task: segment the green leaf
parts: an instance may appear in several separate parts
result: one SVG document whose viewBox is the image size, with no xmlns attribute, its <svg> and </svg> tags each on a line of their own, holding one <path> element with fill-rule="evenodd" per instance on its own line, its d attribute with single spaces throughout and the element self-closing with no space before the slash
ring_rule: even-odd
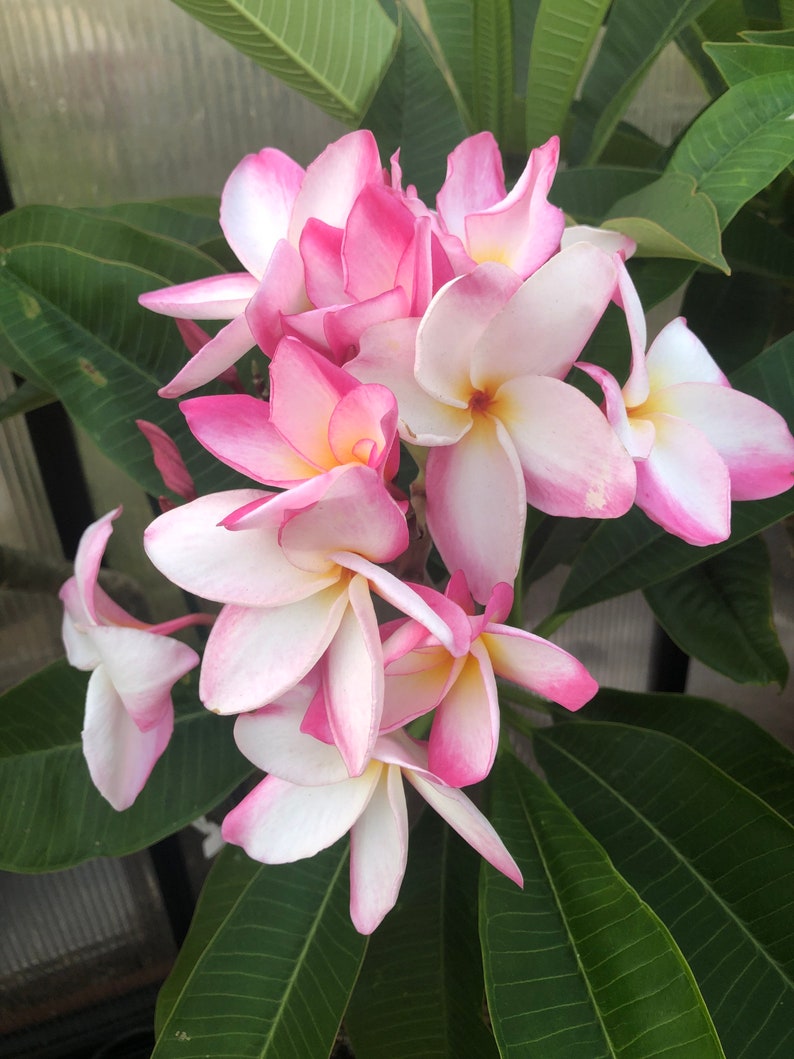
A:
<svg viewBox="0 0 794 1059">
<path fill-rule="evenodd" d="M 605 34 L 596 58 L 583 86 L 571 148 L 574 160 L 592 163 L 600 156 L 614 129 L 653 61 L 678 32 L 709 6 L 709 0 L 615 0 L 610 11 Z"/>
<path fill-rule="evenodd" d="M 474 83 L 473 87 L 474 101 L 473 116 L 477 128 L 491 130 L 499 142 L 505 141 L 510 124 L 513 99 L 513 72 L 512 63 L 513 49 L 511 7 L 510 0 L 473 0 L 474 17 L 473 32 Z"/>
<path fill-rule="evenodd" d="M 681 139 L 670 162 L 669 171 L 692 174 L 700 191 L 707 193 L 714 203 L 723 229 L 744 204 L 765 187 L 789 164 L 794 156 L 794 121 L 789 119 L 794 109 L 794 68 L 776 73 L 752 78 L 732 87 L 697 118 Z"/>
<path fill-rule="evenodd" d="M 612 206 L 601 226 L 629 236 L 637 242 L 639 256 L 685 259 L 700 262 L 717 268 L 726 273 L 731 271 L 720 250 L 720 229 L 715 206 L 708 197 L 697 190 L 696 181 L 689 175 L 668 173 L 641 189 L 621 199 Z"/>
<path fill-rule="evenodd" d="M 789 47 L 794 46 L 794 28 L 785 28 L 785 29 L 766 31 L 755 31 L 749 30 L 743 31 L 740 35 L 743 39 L 750 43 L 756 43 L 771 46 L 783 45 Z"/>
<path fill-rule="evenodd" d="M 376 0 L 348 0 L 343 4 L 318 4 L 308 0 L 214 0 L 173 0 L 183 9 L 218 35 L 331 115 L 351 125 L 357 124 L 364 113 L 390 61 L 396 41 L 396 28 Z"/>
<path fill-rule="evenodd" d="M 451 86 L 439 64 L 439 57 L 408 9 L 400 5 L 401 31 L 396 55 L 362 123 L 372 130 L 384 155 L 389 156 L 399 147 L 401 151 L 400 160 L 407 182 L 415 184 L 421 197 L 433 197 L 443 181 L 446 169 L 446 156 L 468 133 Z"/>
<path fill-rule="evenodd" d="M 724 372 L 730 375 L 750 359 L 759 355 L 768 342 L 770 326 L 779 308 L 779 289 L 764 277 L 738 272 L 728 277 L 711 272 L 698 272 L 692 279 L 686 291 L 681 311 L 691 329 L 703 343 Z"/>
<path fill-rule="evenodd" d="M 367 955 L 345 1017 L 345 1025 L 357 1059 L 405 1059 L 464 1056 L 468 1059 L 496 1059 L 498 1052 L 492 1035 L 482 1018 L 484 989 L 477 925 L 477 885 L 480 857 L 433 813 L 426 811 L 411 833 L 408 865 L 397 904 L 370 940 Z"/>
<path fill-rule="evenodd" d="M 199 908 L 193 928 L 199 932 L 194 951 L 198 958 L 176 997 L 160 1033 L 152 1059 L 198 1059 L 211 1055 L 216 1059 L 251 1056 L 261 1059 L 315 1059 L 329 1054 L 364 955 L 367 940 L 356 932 L 349 919 L 348 857 L 347 844 L 338 843 L 313 858 L 288 865 L 257 865 L 255 872 L 246 879 L 233 859 L 225 859 L 218 872 L 231 872 L 230 891 L 239 887 L 237 898 L 230 907 L 231 892 L 212 899 L 204 912 Z M 208 928 L 203 926 L 198 914 L 209 916 Z M 224 884 L 222 876 L 213 881 L 213 890 Z"/>
<path fill-rule="evenodd" d="M 532 37 L 526 93 L 526 129 L 527 145 L 532 146 L 543 143 L 553 134 L 562 135 L 574 95 L 581 79 L 583 69 L 609 4 L 608 0 L 541 0 Z"/>
<path fill-rule="evenodd" d="M 490 1012 L 503 1059 L 568 1059 L 572 1056 L 638 1058 L 662 1055 L 707 1057 L 723 1055 L 708 1014 L 688 968 L 665 926 L 613 867 L 605 853 L 549 788 L 514 758 L 507 758 L 495 769 L 492 820 L 524 872 L 523 892 L 486 864 L 482 873 L 481 926 Z"/>
<path fill-rule="evenodd" d="M 600 721 L 615 722 L 663 732 L 686 744 L 765 802 L 794 825 L 794 754 L 744 714 L 709 699 L 670 693 L 643 694 L 602 687 L 585 710 L 576 715 L 578 721 Z"/>
<path fill-rule="evenodd" d="M 0 696 L 0 798 L 15 811 L 3 814 L 0 823 L 0 868 L 23 872 L 52 871 L 74 865 L 96 856 L 120 856 L 148 846 L 207 812 L 229 794 L 252 770 L 233 744 L 231 723 L 208 713 L 198 702 L 195 681 L 177 683 L 173 695 L 177 714 L 171 743 L 133 806 L 121 813 L 114 810 L 93 787 L 82 754 L 81 733 L 88 676 L 59 661 Z"/>
<path fill-rule="evenodd" d="M 0 422 L 16 415 L 27 413 L 52 403 L 56 400 L 55 396 L 48 390 L 40 387 L 29 381 L 24 381 L 13 393 L 0 402 Z"/>
<path fill-rule="evenodd" d="M 774 681 L 783 689 L 788 675 L 788 663 L 779 641 L 773 621 L 769 556 L 763 540 L 753 537 L 681 574 L 645 589 L 645 596 L 657 620 L 671 638 L 684 652 L 739 683 L 769 684 Z"/>
<path fill-rule="evenodd" d="M 474 76 L 473 39 L 474 0 L 423 0 L 431 28 L 425 31 L 433 36 L 459 94 L 463 113 L 472 114 L 474 92 L 473 81 Z"/>
<path fill-rule="evenodd" d="M 149 233 L 184 242 L 194 247 L 222 235 L 218 219 L 219 211 L 219 201 L 214 199 L 215 209 L 214 215 L 208 217 L 200 205 L 190 208 L 193 201 L 188 199 L 183 206 L 176 205 L 176 199 L 171 202 L 134 202 L 101 207 L 83 208 L 80 212 L 91 216 L 120 221 L 132 227 Z"/>
<path fill-rule="evenodd" d="M 155 1035 L 159 1037 L 197 962 L 226 918 L 233 909 L 240 896 L 259 871 L 260 865 L 249 857 L 240 847 L 227 845 L 221 851 L 214 861 L 201 892 L 188 933 L 171 971 L 158 995 L 155 1016 Z"/>
<path fill-rule="evenodd" d="M 716 65 L 725 81 L 731 86 L 753 77 L 790 70 L 794 59 L 794 54 L 790 47 L 743 43 L 704 43 L 704 50 Z"/>
<path fill-rule="evenodd" d="M 53 207 L 29 207 L 6 215 L 0 222 L 4 266 L 0 271 L 0 351 L 11 367 L 40 388 L 51 390 L 105 453 L 153 496 L 162 492 L 163 486 L 148 444 L 134 423 L 139 418 L 157 423 L 175 439 L 200 492 L 224 488 L 237 478 L 202 449 L 192 436 L 175 402 L 162 401 L 156 391 L 181 368 L 188 355 L 172 320 L 143 309 L 136 300 L 143 291 L 219 273 L 214 261 L 184 243 L 146 232 L 113 220 Z"/>
<path fill-rule="evenodd" d="M 653 183 L 659 177 L 656 171 L 613 166 L 582 167 L 557 171 L 548 199 L 575 219 L 578 223 L 598 225 L 617 201 Z"/>
<path fill-rule="evenodd" d="M 668 926 L 696 978 L 727 1055 L 758 1059 L 787 1056 L 794 1022 L 794 936 L 791 931 L 791 879 L 794 872 L 794 830 L 780 816 L 735 781 L 680 742 L 660 733 L 614 724 L 568 723 L 537 732 L 534 742 L 538 758 L 555 790 L 605 849 L 615 867 Z"/>
<path fill-rule="evenodd" d="M 765 500 L 733 503 L 732 508 L 732 532 L 728 541 L 702 548 L 691 546 L 661 530 L 636 508 L 620 519 L 602 522 L 579 554 L 562 589 L 556 612 L 558 616 L 639 588 L 644 588 L 680 573 L 760 532 L 794 512 L 794 491 L 790 490 L 782 495 Z M 731 380 L 734 385 L 777 409 L 792 427 L 794 420 L 794 333 L 776 343 L 735 373 Z"/>
<path fill-rule="evenodd" d="M 747 207 L 741 210 L 723 233 L 723 250 L 733 269 L 750 272 L 788 284 L 794 283 L 794 239 L 784 231 L 770 223 Z"/>
</svg>

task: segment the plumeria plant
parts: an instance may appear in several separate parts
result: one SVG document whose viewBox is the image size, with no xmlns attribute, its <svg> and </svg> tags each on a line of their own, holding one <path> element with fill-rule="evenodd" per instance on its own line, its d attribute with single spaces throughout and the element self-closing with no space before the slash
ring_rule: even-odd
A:
<svg viewBox="0 0 794 1059">
<path fill-rule="evenodd" d="M 678 648 L 740 682 L 786 684 L 787 664 L 771 622 L 770 571 L 759 533 L 794 513 L 793 339 L 784 333 L 794 268 L 789 206 L 794 155 L 794 5 L 771 2 L 427 0 L 423 3 L 177 2 L 351 127 L 304 168 L 272 144 L 242 158 L 229 174 L 213 218 L 195 199 L 90 210 L 22 208 L 0 221 L 0 354 L 24 380 L 5 415 L 54 398 L 159 505 L 142 545 L 157 570 L 184 593 L 184 613 L 140 621 L 99 584 L 103 555 L 120 507 L 87 526 L 62 596 L 66 659 L 2 696 L 3 867 L 37 872 L 143 848 L 220 805 L 225 848 L 212 868 L 185 945 L 158 1001 L 156 1059 L 199 1056 L 387 1057 L 781 1057 L 790 1051 L 794 1009 L 792 754 L 748 718 L 711 700 L 600 688 L 587 667 L 547 638 L 577 610 L 638 588 Z M 621 120 L 644 74 L 668 43 L 685 52 L 712 99 L 667 149 Z M 561 563 L 570 568 L 554 611 L 532 632 L 525 627 L 525 601 L 539 577 Z M 645 312 L 679 290 L 684 304 L 649 338 Z"/>
</svg>

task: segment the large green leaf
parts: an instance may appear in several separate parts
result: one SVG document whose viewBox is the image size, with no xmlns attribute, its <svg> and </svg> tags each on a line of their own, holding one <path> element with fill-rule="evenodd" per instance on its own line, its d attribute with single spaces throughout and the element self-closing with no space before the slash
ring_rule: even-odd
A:
<svg viewBox="0 0 794 1059">
<path fill-rule="evenodd" d="M 482 1019 L 484 988 L 477 930 L 477 885 L 480 857 L 433 813 L 427 810 L 411 833 L 408 865 L 397 904 L 371 939 L 364 965 L 345 1017 L 345 1025 L 357 1059 L 445 1059 L 452 1056 L 465 1056 L 469 1059 L 497 1059 L 495 1040 Z"/>
<path fill-rule="evenodd" d="M 471 114 L 473 106 L 473 43 L 473 12 L 474 0 L 423 0 L 430 25 L 429 32 L 434 37 L 439 52 L 443 57 L 450 75 L 456 86 L 463 113 Z"/>
<path fill-rule="evenodd" d="M 784 231 L 755 213 L 749 207 L 740 211 L 723 233 L 723 249 L 728 260 L 734 270 L 750 272 L 790 284 L 794 283 L 794 239 Z"/>
<path fill-rule="evenodd" d="M 794 28 L 785 28 L 778 30 L 749 30 L 743 31 L 740 35 L 743 39 L 751 43 L 758 43 L 767 46 L 776 46 L 781 45 L 789 47 L 794 46 Z"/>
<path fill-rule="evenodd" d="M 794 159 L 794 122 L 789 118 L 794 110 L 794 69 L 790 69 L 749 79 L 735 85 L 703 112 L 682 137 L 671 159 L 669 171 L 692 174 L 701 190 L 715 203 L 722 229 L 746 202 L 770 183 Z"/>
<path fill-rule="evenodd" d="M 611 166 L 573 168 L 558 171 L 549 194 L 549 200 L 570 215 L 579 223 L 598 225 L 617 201 L 647 186 L 658 178 L 658 173 L 650 170 Z"/>
<path fill-rule="evenodd" d="M 8 870 L 34 872 L 61 869 L 96 856 L 118 856 L 144 848 L 200 816 L 224 799 L 250 772 L 250 765 L 241 757 L 233 741 L 231 723 L 208 713 L 198 702 L 195 677 L 174 687 L 177 715 L 171 743 L 133 806 L 119 814 L 94 789 L 82 756 L 81 733 L 88 676 L 59 661 L 0 696 L 0 790 L 4 805 L 15 807 L 0 819 L 0 866 Z"/>
<path fill-rule="evenodd" d="M 348 857 L 347 844 L 338 843 L 313 858 L 288 865 L 258 865 L 253 874 L 240 869 L 231 855 L 219 866 L 209 903 L 199 906 L 191 931 L 198 932 L 192 954 L 198 958 L 180 987 L 159 1036 L 152 1059 L 225 1059 L 248 1056 L 260 1059 L 319 1059 L 329 1054 L 364 955 L 367 940 L 356 932 L 349 919 Z M 218 895 L 224 873 L 230 873 L 229 892 Z M 205 914 L 210 921 L 205 928 L 200 920 Z"/>
<path fill-rule="evenodd" d="M 794 1022 L 794 936 L 791 931 L 791 879 L 794 874 L 794 829 L 765 803 L 685 745 L 661 733 L 614 724 L 568 723 L 537 732 L 534 742 L 538 758 L 554 788 L 605 849 L 615 867 L 668 926 L 695 975 L 727 1055 L 756 1059 L 782 1058 L 789 1053 Z"/>
<path fill-rule="evenodd" d="M 584 66 L 609 4 L 608 0 L 541 0 L 532 37 L 527 84 L 526 132 L 527 144 L 533 146 L 544 142 L 553 134 L 562 135 L 568 116 L 568 111 L 581 78 Z"/>
<path fill-rule="evenodd" d="M 260 865 L 249 857 L 240 847 L 228 845 L 223 848 L 213 864 L 202 889 L 193 917 L 190 928 L 171 971 L 158 995 L 155 1016 L 155 1035 L 159 1036 L 197 962 L 233 908 L 241 894 L 259 871 Z"/>
<path fill-rule="evenodd" d="M 761 538 L 753 537 L 681 574 L 645 589 L 645 596 L 658 622 L 674 642 L 686 653 L 735 681 L 742 683 L 768 684 L 774 681 L 784 687 L 788 674 L 788 663 L 779 641 L 773 622 L 769 555 Z"/>
<path fill-rule="evenodd" d="M 511 7 L 510 0 L 473 0 L 474 18 L 473 25 L 474 35 L 473 39 L 474 77 L 473 91 L 474 105 L 473 115 L 477 128 L 491 130 L 500 142 L 505 142 L 511 119 L 513 95 L 513 70 L 512 65 L 513 49 Z"/>
<path fill-rule="evenodd" d="M 399 45 L 394 60 L 361 123 L 373 130 L 383 154 L 388 156 L 400 147 L 400 161 L 407 182 L 415 184 L 421 197 L 432 198 L 443 181 L 446 169 L 446 156 L 469 132 L 460 113 L 464 109 L 455 95 L 456 87 L 440 64 L 443 60 L 410 12 L 401 5 Z"/>
<path fill-rule="evenodd" d="M 597 56 L 583 86 L 571 147 L 575 160 L 592 162 L 600 156 L 610 136 L 653 61 L 678 32 L 707 8 L 710 0 L 616 0 L 609 13 L 605 35 Z"/>
<path fill-rule="evenodd" d="M 704 50 L 715 64 L 728 84 L 733 85 L 752 77 L 790 70 L 794 59 L 791 47 L 744 43 L 705 43 Z"/>
<path fill-rule="evenodd" d="M 732 374 L 745 363 L 760 354 L 768 342 L 770 327 L 779 307 L 779 288 L 764 277 L 747 273 L 737 272 L 729 276 L 703 271 L 695 274 L 687 288 L 681 311 L 692 331 L 696 334 L 725 373 Z"/>
<path fill-rule="evenodd" d="M 546 1059 L 621 1057 L 627 1059 L 664 1055 L 709 1057 L 723 1054 L 705 1007 L 688 968 L 665 926 L 612 866 L 606 854 L 544 783 L 512 757 L 497 765 L 491 811 L 494 823 L 525 874 L 523 891 L 484 864 L 481 904 L 481 927 L 490 1013 L 503 1058 Z"/>
<path fill-rule="evenodd" d="M 602 687 L 585 710 L 576 715 L 577 722 L 590 720 L 616 722 L 664 732 L 688 745 L 769 805 L 794 825 L 794 754 L 742 713 L 709 699 L 670 693 L 641 694 Z M 562 715 L 563 721 L 572 716 L 566 713 Z"/>
<path fill-rule="evenodd" d="M 621 232 L 636 240 L 638 255 L 696 261 L 729 272 L 729 267 L 720 250 L 720 229 L 715 208 L 709 197 L 697 190 L 694 178 L 685 174 L 666 173 L 656 181 L 621 199 L 611 207 L 602 227 Z"/>
<path fill-rule="evenodd" d="M 136 301 L 139 294 L 161 286 L 217 274 L 217 263 L 186 244 L 112 220 L 54 207 L 29 207 L 6 215 L 0 223 L 4 267 L 0 272 L 0 355 L 34 384 L 55 394 L 106 455 L 154 496 L 164 489 L 149 446 L 134 423 L 139 418 L 157 423 L 176 440 L 200 491 L 225 487 L 236 478 L 194 441 L 175 402 L 162 401 L 156 392 L 182 365 L 188 355 L 172 321 L 142 308 Z"/>
<path fill-rule="evenodd" d="M 208 216 L 202 203 L 187 198 L 181 206 L 174 200 L 167 202 L 142 202 L 124 203 L 101 207 L 84 208 L 80 211 L 87 214 L 120 221 L 130 226 L 150 233 L 185 242 L 196 247 L 203 243 L 221 236 L 218 200 L 207 200 L 214 203 L 214 213 Z"/>
<path fill-rule="evenodd" d="M 794 512 L 794 491 L 790 490 L 782 495 L 764 500 L 734 503 L 732 509 L 732 530 L 730 540 L 703 548 L 694 547 L 666 533 L 635 508 L 621 519 L 602 523 L 579 554 L 563 587 L 557 606 L 557 614 L 561 615 L 633 590 L 655 584 L 684 571 L 769 527 Z M 787 419 L 790 429 L 794 422 L 794 333 L 781 340 L 732 375 L 732 381 L 736 386 L 774 407 Z"/>
<path fill-rule="evenodd" d="M 173 0 L 181 7 L 239 50 L 330 114 L 352 125 L 357 124 L 367 107 L 389 63 L 396 37 L 396 28 L 376 0 L 348 0 L 344 3 L 316 3 L 311 0 L 218 0 Z"/>
</svg>

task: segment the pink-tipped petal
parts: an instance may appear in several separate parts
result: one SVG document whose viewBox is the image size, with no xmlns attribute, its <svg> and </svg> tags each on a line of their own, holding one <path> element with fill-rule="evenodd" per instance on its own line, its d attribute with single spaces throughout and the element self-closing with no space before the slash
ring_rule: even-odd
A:
<svg viewBox="0 0 794 1059">
<path fill-rule="evenodd" d="M 482 642 L 489 655 L 495 673 L 573 711 L 577 710 L 592 698 L 598 689 L 598 684 L 579 661 L 561 648 L 525 631 L 508 626 L 491 624 L 482 635 Z"/>
<path fill-rule="evenodd" d="M 273 148 L 265 148 L 258 153 L 245 156 L 232 172 L 225 184 L 220 205 L 220 223 L 229 244 L 244 267 L 256 277 L 261 277 L 267 266 L 277 241 L 286 237 L 293 207 L 304 177 L 304 169 L 282 152 Z"/>
<path fill-rule="evenodd" d="M 246 272 L 221 274 L 145 293 L 139 296 L 138 302 L 147 309 L 165 315 L 189 320 L 206 319 L 212 320 L 231 319 L 242 313 L 257 288 L 257 279 Z"/>
<path fill-rule="evenodd" d="M 78 590 L 80 602 L 84 615 L 93 623 L 98 623 L 95 601 L 95 592 L 99 570 L 107 543 L 113 531 L 112 523 L 122 512 L 123 507 L 119 506 L 94 522 L 83 533 L 79 542 L 74 564 L 74 580 Z"/>
<path fill-rule="evenodd" d="M 490 823 L 460 790 L 432 782 L 414 771 L 406 769 L 404 775 L 425 799 L 460 836 L 490 863 L 519 886 L 523 886 L 523 878 L 519 868 Z"/>
<path fill-rule="evenodd" d="M 351 210 L 346 226 L 342 252 L 345 271 L 345 290 L 351 301 L 362 301 L 394 288 L 400 262 L 413 238 L 415 220 L 410 211 L 391 190 L 382 185 L 371 184 L 362 190 Z M 372 253 L 373 241 L 377 244 L 377 253 Z"/>
<path fill-rule="evenodd" d="M 61 631 L 62 640 L 69 664 L 75 668 L 85 671 L 93 670 L 99 664 L 100 656 L 87 631 L 93 626 L 83 606 L 76 580 L 73 576 L 65 582 L 59 592 L 59 597 L 64 606 L 64 612 Z"/>
<path fill-rule="evenodd" d="M 476 341 L 471 360 L 471 380 L 475 388 L 492 393 L 505 381 L 529 374 L 564 378 L 595 329 L 613 295 L 617 278 L 616 266 L 611 258 L 590 244 L 578 243 L 554 257 L 524 282 Z"/>
<path fill-rule="evenodd" d="M 194 483 L 175 442 L 164 430 L 155 424 L 138 418 L 136 424 L 151 446 L 154 462 L 163 479 L 164 485 L 185 500 L 194 500 L 197 495 Z"/>
<path fill-rule="evenodd" d="M 248 326 L 257 344 L 267 357 L 273 357 L 278 344 L 284 334 L 283 317 L 308 311 L 312 306 L 306 294 L 303 262 L 297 250 L 285 240 L 280 240 L 276 245 L 260 283 L 245 309 Z"/>
<path fill-rule="evenodd" d="M 483 415 L 475 415 L 471 430 L 455 445 L 431 449 L 427 462 L 427 518 L 430 531 L 448 570 L 463 569 L 473 596 L 480 602 L 485 602 L 498 582 L 513 582 L 518 571 L 526 513 L 526 494 L 521 466 L 513 444 L 499 421 Z"/>
<path fill-rule="evenodd" d="M 499 728 L 499 706 L 493 671 L 484 645 L 478 640 L 471 645 L 470 653 L 454 683 L 445 695 L 433 721 L 428 748 L 428 764 L 431 771 L 442 781 L 452 787 L 466 786 L 484 780 L 492 767 L 498 742 Z"/>
<path fill-rule="evenodd" d="M 180 397 L 186 393 L 217 378 L 231 367 L 247 352 L 252 349 L 255 343 L 245 315 L 239 315 L 223 328 L 196 354 L 187 363 L 172 380 L 158 391 L 159 396 L 166 398 Z"/>
<path fill-rule="evenodd" d="M 576 366 L 592 378 L 601 388 L 604 395 L 604 411 L 609 422 L 621 443 L 633 459 L 646 460 L 655 440 L 655 431 L 651 421 L 639 418 L 629 418 L 624 400 L 624 394 L 616 380 L 607 370 L 595 365 L 579 361 Z"/>
<path fill-rule="evenodd" d="M 311 856 L 331 845 L 349 830 L 367 806 L 382 769 L 381 764 L 373 763 L 363 776 L 338 783 L 307 787 L 295 785 L 269 775 L 225 817 L 222 827 L 223 838 L 228 842 L 242 846 L 252 859 L 269 864 L 289 863 Z"/>
<path fill-rule="evenodd" d="M 384 385 L 371 384 L 359 386 L 344 396 L 335 407 L 328 423 L 328 439 L 335 461 L 339 463 L 361 462 L 376 469 L 382 466 L 390 452 L 396 435 L 397 421 L 397 405 L 395 397 Z"/>
<path fill-rule="evenodd" d="M 695 382 L 676 385 L 652 394 L 644 410 L 677 416 L 699 429 L 727 466 L 730 477 L 731 497 L 735 500 L 754 500 L 774 496 L 786 491 L 794 484 L 794 440 L 783 417 L 766 404 L 743 392 L 719 385 Z"/>
<path fill-rule="evenodd" d="M 625 261 L 635 254 L 637 244 L 633 239 L 618 232 L 585 225 L 572 225 L 565 228 L 559 244 L 562 250 L 578 242 L 585 242 L 592 243 L 611 256 L 618 252 Z"/>
<path fill-rule="evenodd" d="M 525 376 L 508 382 L 500 388 L 493 406 L 494 414 L 499 416 L 515 446 L 525 478 L 527 501 L 545 513 L 570 517 L 619 517 L 631 507 L 634 497 L 636 476 L 633 462 L 605 417 L 593 402 L 572 386 L 550 377 Z"/>
<path fill-rule="evenodd" d="M 680 383 L 703 382 L 729 387 L 727 378 L 710 355 L 703 344 L 687 326 L 683 316 L 672 321 L 661 330 L 648 351 L 646 363 L 651 393 Z"/>
<path fill-rule="evenodd" d="M 299 602 L 272 608 L 225 607 L 215 623 L 204 651 L 199 690 L 201 699 L 210 710 L 225 715 L 256 709 L 276 701 L 305 677 L 324 653 L 337 631 L 347 603 L 345 587 L 333 586 Z"/>
<path fill-rule="evenodd" d="M 409 316 L 410 307 L 405 291 L 398 286 L 363 302 L 346 305 L 326 313 L 323 319 L 324 334 L 334 363 L 345 366 L 359 354 L 364 333 L 378 323 L 411 324 L 414 332 L 419 322 L 402 319 Z M 413 364 L 413 334 L 410 347 L 411 355 L 411 368 Z"/>
<path fill-rule="evenodd" d="M 502 201 L 506 195 L 504 176 L 499 148 L 492 134 L 486 131 L 469 137 L 461 142 L 448 157 L 445 181 L 437 196 L 436 201 L 438 212 L 447 230 L 464 241 L 466 235 L 466 216 L 487 209 Z"/>
<path fill-rule="evenodd" d="M 314 218 L 309 218 L 300 237 L 299 248 L 301 257 L 304 263 L 306 291 L 310 301 L 316 306 L 326 306 L 344 303 L 349 300 L 345 293 L 345 274 L 342 258 L 342 246 L 345 232 L 340 228 L 333 227 Z"/>
<path fill-rule="evenodd" d="M 143 733 L 160 724 L 164 716 L 172 710 L 171 691 L 173 684 L 199 663 L 199 656 L 187 645 L 174 639 L 139 629 L 110 626 L 100 626 L 91 630 L 91 638 L 101 658 L 102 665 L 128 713 Z"/>
<path fill-rule="evenodd" d="M 84 726 L 82 735 L 83 751 L 93 783 L 115 810 L 121 811 L 131 806 L 144 786 L 156 762 L 164 751 L 173 730 L 173 711 L 167 711 L 156 726 L 143 733 L 128 713 L 103 666 L 99 666 L 92 674 L 88 686 Z"/>
<path fill-rule="evenodd" d="M 371 934 L 396 902 L 406 867 L 408 848 L 408 818 L 402 778 L 399 768 L 383 768 L 367 807 L 351 828 L 350 882 L 351 886 L 350 913 L 354 925 L 361 934 Z"/>
<path fill-rule="evenodd" d="M 669 532 L 694 545 L 708 545 L 726 540 L 730 534 L 730 481 L 727 467 L 700 430 L 680 419 L 662 414 L 649 415 L 656 432 L 656 441 L 648 460 L 637 464 L 637 487 L 636 504 L 655 522 Z"/>
<path fill-rule="evenodd" d="M 647 328 L 645 314 L 636 289 L 625 265 L 621 254 L 614 258 L 617 267 L 618 281 L 613 300 L 624 311 L 631 344 L 631 366 L 629 376 L 623 388 L 622 397 L 628 408 L 640 404 L 647 398 L 650 386 L 645 355 L 647 336 Z"/>
<path fill-rule="evenodd" d="M 391 663 L 386 670 L 383 713 L 381 720 L 381 732 L 389 732 L 403 727 L 411 721 L 435 708 L 448 688 L 451 676 L 463 665 L 463 661 L 454 659 L 443 646 L 437 645 L 416 649 Z"/>
</svg>

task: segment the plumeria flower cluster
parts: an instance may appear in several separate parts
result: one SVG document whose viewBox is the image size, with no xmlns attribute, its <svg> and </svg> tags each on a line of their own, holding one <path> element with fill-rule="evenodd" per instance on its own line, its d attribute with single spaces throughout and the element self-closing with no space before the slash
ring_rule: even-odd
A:
<svg viewBox="0 0 794 1059">
<path fill-rule="evenodd" d="M 406 866 L 408 835 L 405 780 L 495 867 L 520 884 L 520 871 L 491 825 L 461 788 L 483 781 L 495 761 L 500 729 L 497 677 L 574 711 L 597 691 L 583 665 L 557 646 L 509 624 L 528 506 L 554 516 L 616 518 L 637 504 L 665 529 L 699 545 L 727 538 L 730 500 L 775 495 L 792 484 L 794 440 L 775 411 L 732 388 L 682 320 L 672 322 L 647 352 L 644 316 L 625 264 L 635 245 L 617 234 L 564 228 L 564 216 L 547 199 L 557 164 L 556 139 L 532 152 L 522 176 L 508 192 L 497 146 L 488 132 L 467 139 L 449 156 L 447 176 L 432 210 L 403 181 L 397 154 L 384 171 L 372 135 L 359 130 L 330 145 L 306 170 L 272 148 L 246 157 L 229 177 L 221 201 L 221 225 L 245 271 L 150 292 L 140 299 L 147 308 L 176 317 L 192 356 L 161 394 L 173 398 L 219 378 L 235 392 L 182 401 L 189 430 L 215 458 L 249 478 L 252 486 L 197 497 L 169 438 L 142 424 L 167 481 L 188 502 L 167 508 L 145 533 L 145 548 L 153 563 L 178 587 L 221 605 L 204 650 L 198 692 L 208 710 L 234 716 L 237 746 L 267 777 L 225 818 L 223 835 L 265 864 L 297 860 L 351 834 L 351 915 L 358 930 L 369 934 L 394 904 Z M 610 302 L 624 311 L 633 349 L 626 385 L 579 357 Z M 269 399 L 246 393 L 233 366 L 256 344 L 269 359 Z M 601 408 L 568 380 L 574 366 L 591 375 L 605 393 Z M 424 566 L 432 542 L 451 576 L 445 586 L 432 584 Z M 405 451 L 418 469 L 408 496 L 396 483 Z M 87 607 L 79 629 L 95 639 L 100 611 Z M 180 661 L 161 681 L 177 679 L 195 661 L 175 645 Z M 136 774 L 139 789 L 168 735 L 163 736 Z M 157 711 L 146 712 L 142 729 L 136 704 L 123 702 L 134 725 L 145 731 Z M 214 337 L 194 323 L 200 319 L 229 320 Z"/>
</svg>

